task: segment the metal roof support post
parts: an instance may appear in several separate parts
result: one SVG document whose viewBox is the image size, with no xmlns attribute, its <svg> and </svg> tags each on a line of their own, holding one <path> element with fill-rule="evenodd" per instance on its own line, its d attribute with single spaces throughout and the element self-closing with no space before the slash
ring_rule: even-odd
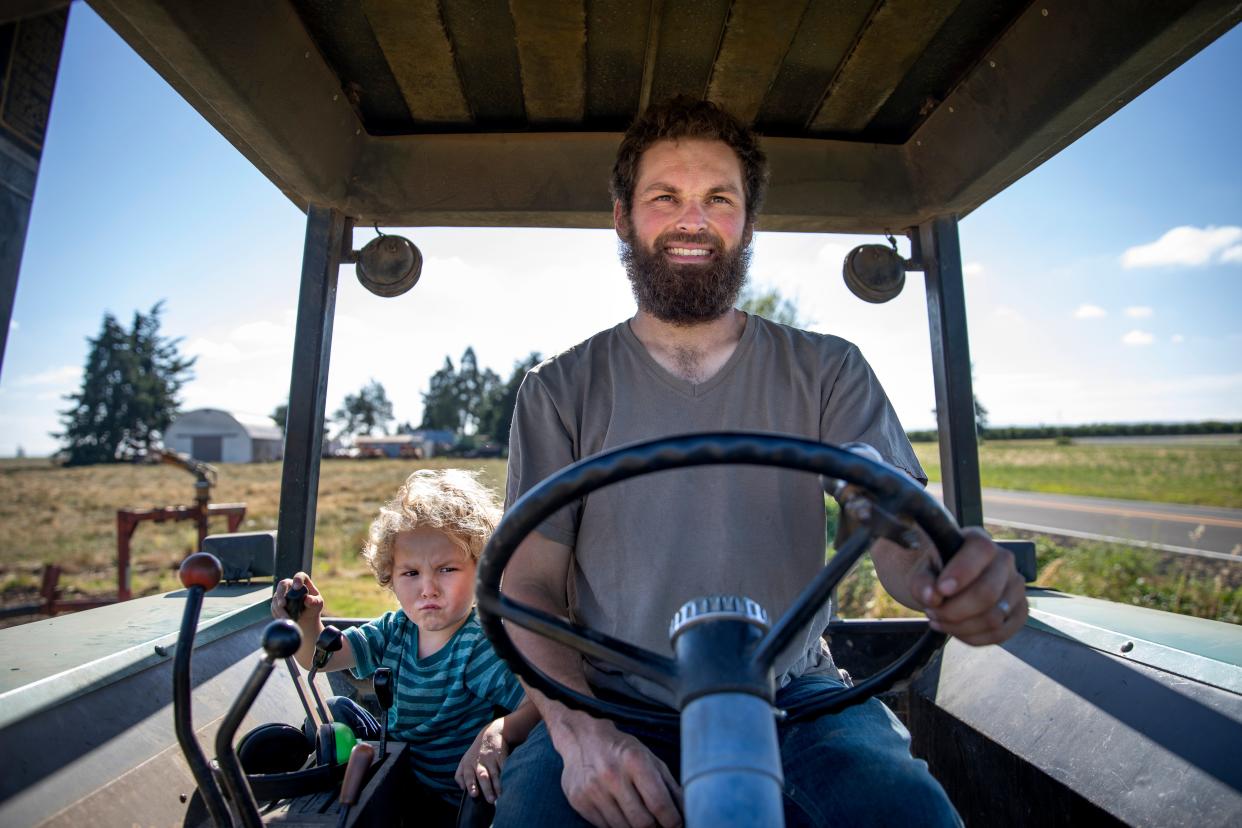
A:
<svg viewBox="0 0 1242 828">
<path fill-rule="evenodd" d="M 937 216 L 918 226 L 916 259 L 924 266 L 935 390 L 944 504 L 962 526 L 981 526 L 983 522 L 976 427 L 960 246 L 956 216 Z"/>
<path fill-rule="evenodd" d="M 307 210 L 307 223 L 286 426 L 276 553 L 275 580 L 290 577 L 298 571 L 311 571 L 319 473 L 322 449 L 332 332 L 340 262 L 346 245 L 352 243 L 352 221 L 336 210 L 312 204 Z"/>
<path fill-rule="evenodd" d="M 0 118 L 0 367 L 3 364 L 22 257 L 53 92 L 67 24 L 67 9 L 60 8 L 45 14 L 35 14 L 43 4 L 35 3 L 27 11 L 29 18 L 0 21 L 0 88 L 0 101 L 15 101 L 7 118 Z"/>
</svg>

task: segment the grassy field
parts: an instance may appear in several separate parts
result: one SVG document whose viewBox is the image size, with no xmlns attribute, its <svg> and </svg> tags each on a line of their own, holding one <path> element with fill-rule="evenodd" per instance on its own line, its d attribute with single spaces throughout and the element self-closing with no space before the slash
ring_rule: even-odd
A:
<svg viewBox="0 0 1242 828">
<path fill-rule="evenodd" d="M 1163 444 L 1125 443 L 1057 445 L 1053 440 L 984 442 L 980 448 L 981 479 L 983 487 L 1235 508 L 1242 508 L 1242 440 L 1215 444 Z M 938 446 L 933 443 L 918 443 L 913 446 L 931 481 L 939 480 Z"/>
<path fill-rule="evenodd" d="M 193 502 L 193 477 L 168 466 L 111 465 L 80 468 L 56 468 L 45 460 L 0 460 L 0 606 L 36 601 L 42 564 L 53 561 L 65 569 L 61 581 L 65 599 L 116 592 L 116 512 L 119 508 L 168 506 Z M 326 460 L 321 467 L 314 566 L 316 581 L 332 599 L 331 612 L 343 615 L 367 615 L 387 606 L 390 594 L 378 587 L 358 554 L 371 519 L 415 466 L 406 460 Z M 138 595 L 178 588 L 175 566 L 197 543 L 192 523 L 147 523 L 140 524 L 131 543 L 133 590 Z M 273 463 L 222 465 L 212 502 L 244 502 L 248 507 L 242 531 L 275 530 L 279 500 L 281 465 Z M 505 477 L 504 460 L 466 461 L 454 460 L 419 463 L 427 467 L 454 465 L 477 470 L 482 480 L 499 493 Z M 212 531 L 225 531 L 224 521 L 217 518 Z"/>
<path fill-rule="evenodd" d="M 64 598 L 115 594 L 115 510 L 192 502 L 193 479 L 170 467 L 122 465 L 64 469 L 43 460 L 0 460 L 0 606 L 35 602 L 43 563 L 55 562 L 65 570 L 61 582 Z M 984 486 L 1242 507 L 1242 445 L 1193 446 L 1109 445 L 1057 446 L 1051 441 L 995 442 L 980 447 Z M 1239 623 L 1242 619 L 1242 563 L 1206 562 L 1099 544 L 1065 544 L 1039 538 L 1040 584 L 1068 591 Z M 318 507 L 314 573 L 329 602 L 329 612 L 346 616 L 371 616 L 393 605 L 390 594 L 378 588 L 357 554 L 374 511 L 416 466 L 455 465 L 473 468 L 500 495 L 505 475 L 504 461 L 466 461 L 328 460 L 322 466 Z M 195 544 L 195 531 L 190 523 L 143 523 L 132 541 L 134 594 L 148 594 L 177 587 L 175 565 Z M 243 531 L 275 529 L 280 485 L 280 464 L 222 465 L 214 502 L 246 502 L 248 511 Z M 892 616 L 903 612 L 875 582 L 874 574 L 865 563 L 841 589 L 842 608 L 847 616 Z M 916 450 L 933 481 L 939 474 L 935 445 L 918 443 Z"/>
</svg>

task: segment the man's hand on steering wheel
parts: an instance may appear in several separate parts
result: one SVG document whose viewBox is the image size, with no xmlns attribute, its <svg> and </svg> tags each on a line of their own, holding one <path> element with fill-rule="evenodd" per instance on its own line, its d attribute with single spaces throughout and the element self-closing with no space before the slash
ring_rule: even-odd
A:
<svg viewBox="0 0 1242 828">
<path fill-rule="evenodd" d="M 1016 570 L 1012 554 L 996 545 L 982 528 L 963 528 L 964 544 L 937 577 L 925 556 L 910 572 L 908 583 L 909 594 L 921 602 L 932 628 L 974 646 L 1003 642 L 1020 630 L 1027 619 L 1028 609 L 1023 578 Z"/>
<path fill-rule="evenodd" d="M 596 719 L 580 712 L 566 711 L 556 723 L 548 722 L 554 745 L 563 759 L 562 788 L 575 811 L 599 828 L 637 828 L 641 826 L 659 826 L 673 828 L 683 825 L 679 804 L 681 789 L 664 763 L 635 738 L 618 730 L 613 723 Z"/>
</svg>

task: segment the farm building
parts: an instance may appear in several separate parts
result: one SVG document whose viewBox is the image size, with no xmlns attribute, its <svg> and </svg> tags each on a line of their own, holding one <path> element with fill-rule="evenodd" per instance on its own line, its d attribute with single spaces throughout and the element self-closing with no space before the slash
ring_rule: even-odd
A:
<svg viewBox="0 0 1242 828">
<path fill-rule="evenodd" d="M 283 455 L 283 433 L 269 418 L 253 415 L 235 414 L 217 409 L 204 408 L 185 412 L 173 422 L 164 435 L 164 446 L 170 450 L 187 453 L 196 460 L 207 462 L 255 462 L 280 460 Z"/>
</svg>

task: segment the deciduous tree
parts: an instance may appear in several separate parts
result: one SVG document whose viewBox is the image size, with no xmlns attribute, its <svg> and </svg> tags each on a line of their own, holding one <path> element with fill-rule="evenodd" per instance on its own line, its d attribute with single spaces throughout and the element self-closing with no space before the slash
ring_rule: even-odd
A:
<svg viewBox="0 0 1242 828">
<path fill-rule="evenodd" d="M 378 428 L 382 434 L 387 434 L 387 424 L 393 420 L 392 404 L 388 399 L 382 384 L 373 379 L 356 394 L 346 395 L 340 409 L 333 415 L 335 420 L 341 424 L 341 435 L 370 435 Z"/>
<path fill-rule="evenodd" d="M 811 323 L 799 315 L 796 304 L 790 299 L 786 298 L 775 288 L 757 289 L 748 285 L 743 291 L 739 299 L 738 306 L 743 311 L 766 318 L 772 321 L 798 328 L 805 328 Z"/>
</svg>

